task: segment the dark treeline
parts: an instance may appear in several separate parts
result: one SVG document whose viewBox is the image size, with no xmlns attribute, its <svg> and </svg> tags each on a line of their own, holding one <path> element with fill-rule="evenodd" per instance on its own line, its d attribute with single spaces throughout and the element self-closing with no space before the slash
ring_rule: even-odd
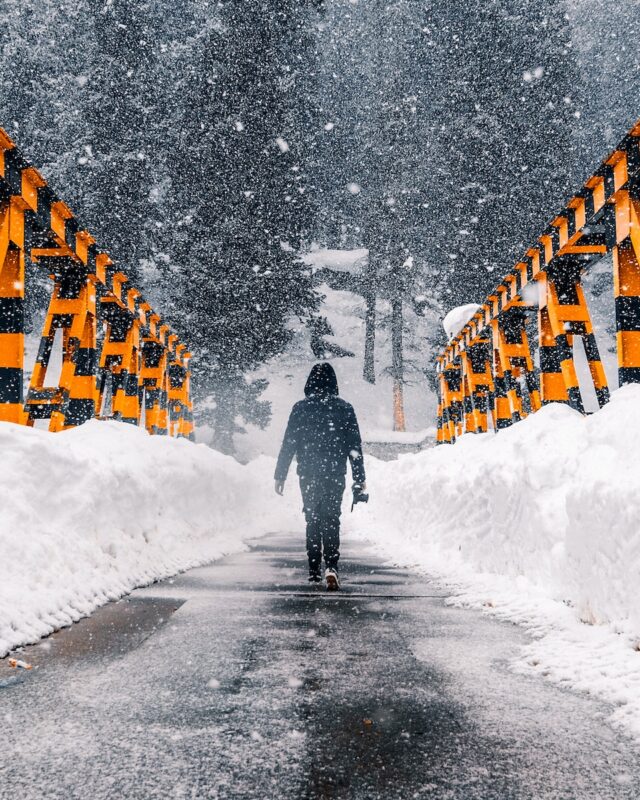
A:
<svg viewBox="0 0 640 800">
<path fill-rule="evenodd" d="M 263 423 L 269 411 L 259 400 L 261 385 L 247 382 L 246 373 L 287 346 L 290 318 L 317 319 L 318 301 L 311 276 L 296 256 L 313 242 L 330 247 L 369 247 L 367 291 L 401 305 L 442 310 L 480 299 L 537 234 L 599 159 L 640 113 L 639 5 L 632 0 L 612 4 L 603 0 L 275 0 L 170 1 L 81 0 L 69 5 L 42 0 L 4 0 L 0 74 L 0 124 L 13 135 L 98 239 L 142 286 L 194 349 L 195 386 L 202 412 L 213 417 L 220 447 L 229 450 L 237 416 Z"/>
</svg>

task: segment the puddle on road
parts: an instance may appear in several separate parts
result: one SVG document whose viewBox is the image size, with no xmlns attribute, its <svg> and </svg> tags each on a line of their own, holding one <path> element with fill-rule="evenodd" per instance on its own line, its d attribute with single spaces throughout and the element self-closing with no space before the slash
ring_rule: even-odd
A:
<svg viewBox="0 0 640 800">
<path fill-rule="evenodd" d="M 95 611 L 92 615 L 54 633 L 37 644 L 21 648 L 0 661 L 0 689 L 9 688 L 35 676 L 40 669 L 50 666 L 92 663 L 98 659 L 121 657 L 141 644 L 163 626 L 185 601 L 174 598 L 138 597 L 126 597 L 116 602 L 110 603 Z M 10 667 L 9 660 L 12 656 L 33 666 L 30 671 Z"/>
</svg>

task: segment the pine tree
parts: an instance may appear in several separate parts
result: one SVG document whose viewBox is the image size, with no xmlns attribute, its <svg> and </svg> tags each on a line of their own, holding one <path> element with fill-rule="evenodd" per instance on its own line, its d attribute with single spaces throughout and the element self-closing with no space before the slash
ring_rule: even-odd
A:
<svg viewBox="0 0 640 800">
<path fill-rule="evenodd" d="M 579 79 L 563 0 L 523 0 L 515 5 L 509 0 L 470 0 L 461 5 L 438 0 L 431 5 L 429 25 L 432 46 L 429 56 L 444 76 L 447 89 L 433 92 L 433 107 L 441 123 L 433 132 L 447 156 L 446 167 L 447 191 L 434 201 L 437 267 L 449 273 L 445 293 L 448 307 L 467 302 L 480 302 L 530 246 L 575 188 L 577 174 L 575 92 Z"/>
<path fill-rule="evenodd" d="M 161 17 L 152 4 L 134 11 L 128 0 L 85 0 L 91 12 L 91 48 L 84 75 L 82 117 L 85 126 L 83 146 L 80 158 L 87 196 L 84 203 L 89 225 L 97 227 L 105 246 L 132 280 L 140 286 L 144 273 L 143 266 L 155 250 L 159 229 L 164 224 L 150 198 L 150 191 L 160 164 L 158 145 L 162 140 L 162 131 L 170 122 L 164 118 L 161 99 L 157 93 L 158 56 L 157 41 Z"/>
<path fill-rule="evenodd" d="M 173 226 L 172 264 L 169 270 L 175 317 L 187 332 L 196 352 L 194 385 L 201 396 L 213 392 L 216 398 L 214 420 L 221 448 L 230 450 L 238 408 L 251 406 L 242 397 L 253 388 L 241 376 L 283 349 L 291 337 L 288 322 L 292 316 L 305 317 L 317 306 L 309 272 L 297 258 L 314 225 L 314 201 L 306 168 L 309 101 L 301 85 L 305 55 L 311 45 L 308 23 L 311 9 L 302 3 L 284 2 L 218 3 L 218 15 L 195 41 L 199 62 L 189 55 L 192 71 L 183 70 L 183 80 L 176 85 L 176 103 L 199 110 L 183 119 L 174 149 L 173 185 L 182 198 L 178 205 L 190 211 Z"/>
<path fill-rule="evenodd" d="M 415 296 L 423 291 L 419 268 L 430 248 L 430 219 L 425 209 L 425 201 L 433 192 L 435 158 L 430 140 L 431 117 L 424 74 L 425 57 L 422 24 L 424 9 L 417 4 L 401 0 L 392 3 L 374 0 L 354 12 L 352 4 L 338 0 L 331 4 L 332 24 L 340 30 L 338 38 L 324 41 L 327 63 L 325 104 L 336 124 L 324 142 L 329 169 L 324 176 L 335 213 L 333 218 L 325 218 L 324 233 L 337 239 L 339 229 L 349 229 L 354 246 L 366 246 L 370 253 L 363 280 L 366 312 L 364 379 L 375 383 L 376 298 L 388 299 L 392 305 L 392 323 L 395 424 L 398 429 L 403 428 L 402 387 L 405 379 L 402 340 L 404 302 L 414 303 Z M 349 81 L 331 81 L 345 61 Z"/>
</svg>

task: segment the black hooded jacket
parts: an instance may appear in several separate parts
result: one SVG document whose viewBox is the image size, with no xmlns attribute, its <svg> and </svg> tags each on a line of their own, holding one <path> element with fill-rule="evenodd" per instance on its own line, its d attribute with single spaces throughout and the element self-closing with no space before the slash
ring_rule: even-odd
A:
<svg viewBox="0 0 640 800">
<path fill-rule="evenodd" d="M 286 479 L 292 459 L 296 457 L 298 475 L 312 479 L 346 474 L 347 459 L 351 462 L 353 481 L 362 485 L 365 480 L 361 438 L 358 423 L 353 407 L 338 396 L 338 386 L 335 372 L 329 363 L 324 362 L 313 366 L 305 387 L 305 399 L 295 404 L 290 416 L 275 470 L 275 480 L 282 481 Z"/>
</svg>

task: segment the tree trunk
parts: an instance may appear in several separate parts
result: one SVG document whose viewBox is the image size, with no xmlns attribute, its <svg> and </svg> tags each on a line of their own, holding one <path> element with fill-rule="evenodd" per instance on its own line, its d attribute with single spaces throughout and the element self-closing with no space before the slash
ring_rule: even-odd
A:
<svg viewBox="0 0 640 800">
<path fill-rule="evenodd" d="M 405 420 L 403 398 L 403 347 L 402 334 L 403 320 L 402 299 L 399 295 L 392 300 L 392 370 L 394 383 L 393 387 L 394 431 L 405 432 Z"/>
<path fill-rule="evenodd" d="M 366 303 L 365 326 L 365 344 L 363 370 L 363 379 L 371 384 L 375 384 L 375 336 L 376 314 L 376 298 L 372 280 L 368 280 L 365 298 Z"/>
<path fill-rule="evenodd" d="M 218 388 L 215 394 L 216 407 L 213 415 L 214 429 L 213 445 L 215 449 L 227 455 L 232 455 L 235 451 L 234 440 L 236 404 L 235 399 L 235 394 L 232 387 L 226 387 L 223 385 Z"/>
<path fill-rule="evenodd" d="M 376 315 L 376 269 L 374 261 L 374 249 L 371 242 L 369 242 L 369 251 L 364 270 L 364 277 L 363 296 L 365 300 L 365 344 L 363 366 L 363 379 L 371 384 L 375 384 L 375 357 Z"/>
</svg>

